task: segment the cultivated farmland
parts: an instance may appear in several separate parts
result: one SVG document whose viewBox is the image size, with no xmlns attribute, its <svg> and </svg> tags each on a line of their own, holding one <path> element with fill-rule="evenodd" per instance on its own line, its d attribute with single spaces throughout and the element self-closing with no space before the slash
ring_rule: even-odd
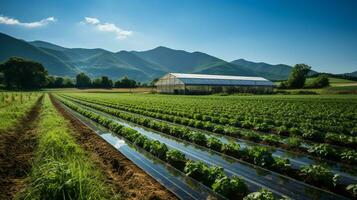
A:
<svg viewBox="0 0 357 200">
<path fill-rule="evenodd" d="M 265 195 L 274 198 L 313 199 L 335 199 L 352 198 L 356 196 L 357 171 L 356 167 L 357 161 L 357 98 L 353 96 L 332 95 L 304 96 L 291 95 L 283 96 L 276 95 L 264 96 L 183 96 L 147 94 L 73 93 L 57 93 L 53 95 L 55 101 L 67 111 L 97 132 L 105 140 L 145 171 L 180 198 L 187 199 L 200 199 L 209 197 L 235 199 L 255 199 Z"/>
<path fill-rule="evenodd" d="M 63 197 L 70 199 L 250 199 L 352 199 L 356 197 L 357 184 L 357 98 L 353 95 L 304 95 L 186 96 L 134 93 L 126 93 L 64 92 L 58 91 L 51 94 L 40 92 L 0 92 L 0 122 L 1 188 L 1 199 L 57 199 Z"/>
</svg>

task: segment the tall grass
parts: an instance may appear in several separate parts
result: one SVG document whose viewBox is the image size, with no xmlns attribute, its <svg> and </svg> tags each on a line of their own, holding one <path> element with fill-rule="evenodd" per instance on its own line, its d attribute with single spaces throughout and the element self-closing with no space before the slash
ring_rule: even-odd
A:
<svg viewBox="0 0 357 200">
<path fill-rule="evenodd" d="M 0 95 L 0 106 L 4 106 L 2 105 L 7 104 L 9 105 L 5 107 L 0 107 L 0 131 L 3 131 L 8 129 L 15 125 L 18 121 L 28 113 L 35 104 L 41 94 L 40 93 L 36 93 L 35 95 L 26 94 L 22 94 L 22 93 L 17 94 L 18 98 L 16 99 L 23 98 L 23 102 L 18 100 L 14 100 L 14 101 L 9 100 L 13 95 L 9 95 L 9 93 L 4 93 Z M 6 97 L 11 97 L 7 100 Z"/>
<path fill-rule="evenodd" d="M 39 134 L 39 143 L 29 180 L 29 186 L 18 197 L 18 199 L 66 199 L 70 200 L 75 199 L 109 199 L 109 190 L 104 184 L 101 174 L 91 162 L 86 154 L 75 142 L 73 138 L 70 134 L 70 130 L 68 127 L 68 123 L 55 109 L 47 95 L 46 95 L 40 117 Z"/>
</svg>

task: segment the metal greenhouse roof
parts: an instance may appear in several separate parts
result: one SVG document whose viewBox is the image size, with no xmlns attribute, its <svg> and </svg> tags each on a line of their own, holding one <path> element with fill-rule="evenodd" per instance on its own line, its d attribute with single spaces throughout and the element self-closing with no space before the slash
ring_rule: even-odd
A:
<svg viewBox="0 0 357 200">
<path fill-rule="evenodd" d="M 272 82 L 264 78 L 260 77 L 237 76 L 216 75 L 198 74 L 191 74 L 173 73 L 169 73 L 174 76 L 184 83 L 184 84 L 191 85 L 255 85 L 268 86 L 272 86 L 273 84 Z"/>
</svg>

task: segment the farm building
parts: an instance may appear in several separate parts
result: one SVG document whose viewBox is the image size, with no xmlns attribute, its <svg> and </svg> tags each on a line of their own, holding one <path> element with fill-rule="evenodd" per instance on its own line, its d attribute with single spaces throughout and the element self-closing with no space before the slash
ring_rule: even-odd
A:
<svg viewBox="0 0 357 200">
<path fill-rule="evenodd" d="M 265 78 L 259 77 L 234 76 L 220 75 L 193 74 L 174 73 L 170 73 L 160 78 L 156 83 L 158 93 L 179 94 L 207 94 L 224 92 L 231 93 L 238 92 L 261 93 L 268 93 L 272 92 L 273 87 L 273 83 Z"/>
</svg>

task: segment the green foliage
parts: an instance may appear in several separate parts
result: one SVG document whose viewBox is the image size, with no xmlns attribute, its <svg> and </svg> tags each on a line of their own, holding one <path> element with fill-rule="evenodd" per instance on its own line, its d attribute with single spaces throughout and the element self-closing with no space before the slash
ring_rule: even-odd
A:
<svg viewBox="0 0 357 200">
<path fill-rule="evenodd" d="M 273 167 L 276 171 L 283 172 L 283 173 L 286 172 L 291 169 L 291 166 L 290 161 L 291 160 L 278 157 L 274 157 L 274 162 Z"/>
<path fill-rule="evenodd" d="M 217 151 L 221 151 L 222 146 L 222 142 L 218 139 L 214 137 L 209 137 L 207 141 L 207 145 L 209 148 Z"/>
<path fill-rule="evenodd" d="M 289 149 L 293 149 L 298 148 L 301 146 L 301 139 L 300 139 L 296 137 L 290 137 L 285 140 L 286 142 L 286 144 Z"/>
<path fill-rule="evenodd" d="M 64 119 L 60 117 L 50 102 L 47 95 L 41 115 L 41 119 L 39 131 L 39 143 L 34 162 L 30 176 L 30 184 L 20 195 L 20 199 L 105 199 L 109 199 L 108 190 L 104 184 L 100 173 L 90 161 L 82 149 L 75 143 L 74 139 L 70 136 L 70 132 Z"/>
<path fill-rule="evenodd" d="M 33 61 L 29 61 L 21 58 L 12 57 L 4 63 L 0 65 L 0 70 L 3 74 L 3 81 L 6 87 L 12 89 L 10 88 L 27 89 L 38 89 L 44 87 L 46 84 L 46 80 L 47 72 L 43 66 L 39 63 Z"/>
<path fill-rule="evenodd" d="M 330 145 L 326 144 L 314 144 L 316 145 L 312 145 L 308 150 L 308 152 L 312 153 L 318 156 L 327 157 L 332 157 L 336 156 L 336 153 L 334 149 Z"/>
<path fill-rule="evenodd" d="M 350 184 L 352 185 L 348 185 L 346 188 L 346 189 L 355 199 L 357 196 L 357 184 Z"/>
<path fill-rule="evenodd" d="M 228 198 L 229 199 L 241 199 L 248 194 L 248 189 L 246 185 L 242 180 L 235 176 L 233 176 L 230 180 L 225 176 L 219 179 L 216 179 L 212 186 L 213 191 L 214 191 Z"/>
<path fill-rule="evenodd" d="M 197 144 L 204 146 L 206 146 L 207 142 L 207 138 L 206 138 L 205 134 L 204 134 L 200 132 L 191 132 L 189 137 L 191 141 Z"/>
<path fill-rule="evenodd" d="M 134 80 L 129 79 L 126 75 L 125 77 L 120 80 L 119 80 L 114 83 L 114 87 L 119 88 L 135 88 L 137 85 L 136 81 Z"/>
<path fill-rule="evenodd" d="M 228 143 L 223 144 L 222 148 L 222 152 L 223 152 L 228 155 L 235 157 L 239 157 L 240 151 L 240 145 L 238 143 L 231 141 Z"/>
<path fill-rule="evenodd" d="M 243 198 L 245 200 L 275 200 L 275 198 L 272 192 L 269 191 L 265 189 L 261 189 L 260 191 L 254 192 L 250 194 Z"/>
<path fill-rule="evenodd" d="M 167 162 L 171 164 L 173 166 L 182 171 L 183 171 L 184 167 L 185 167 L 186 161 L 185 155 L 181 152 L 176 150 L 170 150 L 166 152 L 166 158 Z"/>
<path fill-rule="evenodd" d="M 305 84 L 306 76 L 310 70 L 311 68 L 311 67 L 305 64 L 296 64 L 293 68 L 289 76 L 287 81 L 280 84 L 280 88 L 290 88 L 292 89 L 303 88 L 304 84 Z"/>
<path fill-rule="evenodd" d="M 61 77 L 47 76 L 47 83 L 46 88 L 70 88 L 75 86 L 72 79 L 71 79 L 67 77 Z"/>
<path fill-rule="evenodd" d="M 308 88 L 321 88 L 326 87 L 330 85 L 328 76 L 323 74 L 321 75 L 320 75 L 316 78 L 309 84 L 305 87 Z"/>
<path fill-rule="evenodd" d="M 112 80 L 110 80 L 107 76 L 103 76 L 100 78 L 94 79 L 92 83 L 92 87 L 97 88 L 111 88 L 113 87 L 113 83 Z"/>
<path fill-rule="evenodd" d="M 81 88 L 86 88 L 91 87 L 91 81 L 90 77 L 83 73 L 81 73 L 77 75 L 76 78 L 76 87 Z"/>
<path fill-rule="evenodd" d="M 357 163 L 357 151 L 355 150 L 346 150 L 342 152 L 341 155 L 341 159 L 347 162 L 352 163 Z"/>
<path fill-rule="evenodd" d="M 254 164 L 261 166 L 268 166 L 268 167 L 273 165 L 274 161 L 272 155 L 267 148 L 259 146 L 254 146 L 248 150 L 249 152 L 249 158 L 253 160 Z"/>
<path fill-rule="evenodd" d="M 331 187 L 336 185 L 338 176 L 333 174 L 331 171 L 324 167 L 320 165 L 308 165 L 310 166 L 305 166 L 301 168 L 300 173 L 304 178 L 307 182 L 315 183 L 316 184 L 320 185 L 322 184 Z"/>
</svg>

